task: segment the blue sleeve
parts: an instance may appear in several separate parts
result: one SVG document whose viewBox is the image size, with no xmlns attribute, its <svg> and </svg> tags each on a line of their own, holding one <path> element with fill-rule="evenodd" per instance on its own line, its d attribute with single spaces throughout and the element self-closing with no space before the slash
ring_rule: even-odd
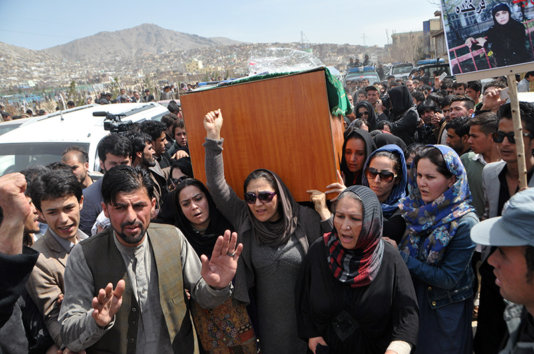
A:
<svg viewBox="0 0 534 354">
<path fill-rule="evenodd" d="M 460 222 L 456 233 L 450 242 L 439 264 L 432 265 L 424 262 L 403 252 L 401 254 L 412 276 L 430 285 L 449 290 L 453 290 L 464 275 L 468 267 L 470 267 L 470 262 L 476 245 L 471 240 L 470 235 L 470 231 L 473 226 L 478 223 L 478 219 L 474 213 L 470 213 L 463 217 Z"/>
</svg>

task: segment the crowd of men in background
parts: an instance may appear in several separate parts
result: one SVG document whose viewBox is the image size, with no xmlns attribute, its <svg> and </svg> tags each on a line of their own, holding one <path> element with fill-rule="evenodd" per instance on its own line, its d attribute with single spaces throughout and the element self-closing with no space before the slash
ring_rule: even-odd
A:
<svg viewBox="0 0 534 354">
<path fill-rule="evenodd" d="M 399 136 L 398 144 L 408 154 L 418 144 L 446 144 L 459 154 L 466 169 L 475 209 L 480 219 L 501 215 L 503 205 L 518 189 L 518 165 L 510 112 L 501 110 L 506 101 L 507 81 L 503 78 L 496 78 L 482 85 L 480 81 L 458 82 L 448 78 L 431 82 L 427 77 L 418 75 L 402 81 L 389 76 L 385 82 L 371 84 L 365 80 L 345 88 L 353 110 L 344 117 L 347 126 Z M 36 206 L 24 222 L 25 245 L 32 246 L 42 254 L 39 258 L 26 286 L 27 291 L 18 304 L 22 312 L 35 305 L 33 327 L 48 330 L 27 338 L 27 343 L 9 342 L 13 349 L 25 345 L 41 348 L 54 345 L 59 349 L 63 346 L 59 316 L 64 284 L 65 261 L 75 243 L 98 233 L 110 225 L 109 213 L 103 210 L 104 199 L 101 179 L 93 181 L 89 175 L 87 153 L 74 145 L 65 151 L 61 160 L 49 166 L 22 171 L 28 185 L 28 199 Z M 148 121 L 133 125 L 132 130 L 124 133 L 112 133 L 102 139 L 97 147 L 101 170 L 105 174 L 117 165 L 127 165 L 143 169 L 153 182 L 157 213 L 165 212 L 168 194 L 183 176 L 193 176 L 188 147 L 186 129 L 179 105 L 174 101 L 173 86 L 165 86 L 159 100 L 172 100 L 168 104 L 169 113 L 160 122 Z M 477 333 L 475 339 L 476 353 L 490 353 L 499 347 L 500 334 L 507 332 L 503 314 L 506 304 L 495 283 L 492 267 L 487 263 L 490 248 L 481 248 L 473 262 L 478 263 L 481 280 L 481 291 Z M 532 149 L 531 142 L 534 138 L 534 111 L 531 105 L 521 103 L 521 115 L 524 127 L 526 165 L 528 172 L 529 186 L 534 186 Z M 418 118 L 412 122 L 402 122 L 395 102 L 388 96 L 388 91 L 399 86 L 407 88 L 410 109 L 415 107 Z M 94 101 L 99 104 L 131 102 L 150 102 L 156 99 L 147 88 L 142 95 L 137 91 L 129 93 L 122 89 L 115 99 L 105 92 Z M 520 82 L 520 89 L 524 90 L 534 77 L 534 72 L 528 72 Z M 51 240 L 56 240 L 61 247 L 52 247 Z M 49 227 L 42 233 L 39 222 Z M 489 170 L 483 167 L 500 161 Z M 61 259 L 60 265 L 50 259 Z M 39 327 L 39 320 L 47 325 Z"/>
</svg>

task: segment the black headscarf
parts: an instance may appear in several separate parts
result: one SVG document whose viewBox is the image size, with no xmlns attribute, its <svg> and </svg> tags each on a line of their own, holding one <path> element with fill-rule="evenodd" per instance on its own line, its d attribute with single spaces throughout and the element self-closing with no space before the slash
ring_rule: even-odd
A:
<svg viewBox="0 0 534 354">
<path fill-rule="evenodd" d="M 360 107 L 364 107 L 369 113 L 368 117 L 367 118 L 367 124 L 369 128 L 369 131 L 372 131 L 376 129 L 376 127 L 377 117 L 373 107 L 369 102 L 364 100 L 357 103 L 354 109 L 354 113 L 357 115 L 358 114 L 358 110 Z"/>
<path fill-rule="evenodd" d="M 499 3 L 492 8 L 492 14 L 494 25 L 486 32 L 487 40 L 487 44 L 494 53 L 498 66 L 512 65 L 528 61 L 532 58 L 526 48 L 526 41 L 527 39 L 524 25 L 512 18 L 512 13 L 509 7 L 506 3 Z M 504 25 L 499 24 L 496 20 L 495 15 L 498 11 L 507 11 L 509 15 L 509 21 Z"/>
<path fill-rule="evenodd" d="M 414 106 L 412 97 L 407 87 L 405 86 L 396 86 L 389 90 L 388 93 L 390 99 L 393 116 L 393 120 L 397 120 L 409 109 Z"/>
<path fill-rule="evenodd" d="M 201 181 L 191 178 L 186 178 L 179 183 L 174 191 L 168 194 L 167 198 L 167 203 L 163 204 L 168 207 L 161 211 L 158 217 L 158 221 L 173 224 L 181 230 L 200 258 L 203 253 L 210 258 L 216 241 L 219 235 L 223 235 L 225 230 L 229 229 L 232 230 L 234 229 L 225 217 L 219 211 L 216 207 L 214 202 L 209 192 Z M 186 186 L 195 186 L 205 194 L 209 205 L 209 217 L 210 221 L 207 229 L 202 233 L 194 230 L 190 222 L 185 216 L 179 203 L 179 194 Z"/>
<path fill-rule="evenodd" d="M 403 140 L 397 136 L 387 133 L 380 133 L 373 135 L 373 140 L 375 144 L 377 149 L 383 146 L 391 144 L 395 144 L 401 148 L 403 152 L 405 152 L 407 148 L 407 146 Z"/>
<path fill-rule="evenodd" d="M 342 157 L 340 165 L 341 170 L 344 175 L 345 179 L 345 183 L 346 187 L 357 184 L 361 184 L 362 176 L 362 171 L 358 174 L 353 173 L 349 170 L 346 162 L 344 153 L 346 148 L 347 141 L 353 138 L 358 138 L 363 140 L 365 144 L 366 153 L 364 158 L 364 162 L 371 152 L 375 150 L 375 145 L 371 136 L 367 131 L 360 129 L 354 129 L 350 128 L 344 132 L 344 141 L 342 149 Z M 362 166 L 363 169 L 363 163 Z"/>
</svg>

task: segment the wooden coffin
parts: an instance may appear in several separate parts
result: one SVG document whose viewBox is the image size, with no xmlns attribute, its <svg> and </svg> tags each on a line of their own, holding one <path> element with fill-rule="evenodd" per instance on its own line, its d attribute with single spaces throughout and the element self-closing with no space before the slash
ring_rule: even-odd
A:
<svg viewBox="0 0 534 354">
<path fill-rule="evenodd" d="M 204 143 L 206 134 L 203 125 L 203 119 L 206 113 L 220 108 L 224 119 L 221 135 L 224 139 L 223 152 L 226 181 L 242 199 L 243 196 L 243 182 L 248 174 L 258 168 L 265 168 L 273 171 L 279 175 L 288 187 L 297 201 L 309 201 L 308 189 L 325 190 L 325 186 L 336 181 L 336 170 L 339 166 L 343 141 L 343 122 L 341 117 L 331 116 L 328 101 L 325 74 L 324 69 L 315 71 L 277 77 L 189 93 L 181 96 L 181 103 L 188 137 L 191 159 L 195 177 L 205 183 Z"/>
</svg>

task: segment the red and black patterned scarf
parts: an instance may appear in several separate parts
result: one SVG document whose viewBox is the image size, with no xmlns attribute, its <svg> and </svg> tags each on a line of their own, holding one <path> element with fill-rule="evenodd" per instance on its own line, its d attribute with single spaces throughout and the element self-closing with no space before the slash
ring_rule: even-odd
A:
<svg viewBox="0 0 534 354">
<path fill-rule="evenodd" d="M 350 250 L 343 248 L 339 240 L 335 229 L 330 233 L 324 235 L 323 240 L 327 249 L 327 261 L 333 276 L 341 282 L 348 284 L 352 287 L 358 287 L 365 286 L 371 283 L 379 271 L 382 260 L 384 248 L 384 241 L 381 240 L 383 219 L 382 216 L 381 206 L 374 192 L 367 187 L 356 185 L 348 188 L 338 197 L 338 201 L 343 198 L 345 193 L 354 193 L 361 202 L 363 207 L 363 215 L 362 228 L 358 239 L 355 248 Z"/>
</svg>

